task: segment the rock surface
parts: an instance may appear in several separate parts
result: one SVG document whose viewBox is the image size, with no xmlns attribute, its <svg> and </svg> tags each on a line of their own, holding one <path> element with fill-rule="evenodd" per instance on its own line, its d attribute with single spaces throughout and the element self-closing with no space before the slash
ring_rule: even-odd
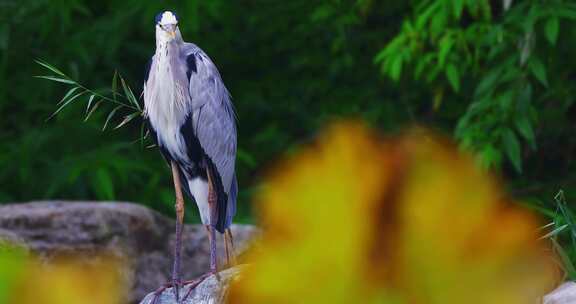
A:
<svg viewBox="0 0 576 304">
<path fill-rule="evenodd" d="M 218 274 L 219 278 L 214 275 L 209 276 L 196 285 L 188 285 L 183 287 L 179 293 L 181 301 L 177 302 L 172 288 L 168 288 L 162 291 L 160 294 L 150 293 L 142 300 L 140 304 L 219 304 L 224 303 L 224 300 L 227 294 L 228 288 L 231 282 L 238 277 L 244 266 L 242 265 L 222 271 Z"/>
<path fill-rule="evenodd" d="M 119 270 L 131 287 L 126 300 L 130 303 L 137 303 L 149 292 L 155 290 L 169 281 L 172 264 L 172 257 L 174 238 L 174 221 L 140 205 L 128 203 L 102 202 L 73 202 L 52 201 L 2 205 L 0 209 L 0 242 L 9 242 L 24 246 L 48 263 L 55 256 L 71 254 L 80 255 L 89 261 L 99 255 L 107 253 L 124 260 L 125 269 Z M 209 268 L 207 236 L 203 225 L 185 225 L 183 232 L 182 270 L 184 279 L 194 278 L 203 273 Z M 249 240 L 256 232 L 255 227 L 244 225 L 234 225 L 232 229 L 237 253 L 241 252 L 248 246 Z M 222 239 L 219 239 L 219 252 L 223 253 Z"/>
<path fill-rule="evenodd" d="M 576 282 L 565 282 L 560 286 L 556 289 L 544 297 L 543 304 L 571 304 L 576 303 Z"/>
</svg>

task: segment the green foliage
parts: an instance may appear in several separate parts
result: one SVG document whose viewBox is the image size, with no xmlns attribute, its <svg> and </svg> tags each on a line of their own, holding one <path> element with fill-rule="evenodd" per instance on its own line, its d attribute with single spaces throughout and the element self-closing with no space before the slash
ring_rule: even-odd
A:
<svg viewBox="0 0 576 304">
<path fill-rule="evenodd" d="M 459 114 L 454 132 L 463 147 L 476 152 L 482 164 L 488 167 L 499 166 L 504 157 L 511 163 L 517 172 L 522 172 L 524 155 L 523 144 L 536 149 L 535 128 L 544 103 L 557 99 L 572 103 L 570 96 L 574 91 L 568 86 L 561 86 L 573 65 L 567 64 L 563 66 L 562 48 L 571 45 L 566 39 L 558 41 L 561 21 L 572 28 L 576 23 L 576 5 L 570 2 L 556 1 L 528 1 L 514 2 L 510 8 L 500 8 L 493 2 L 485 0 L 432 1 L 420 1 L 414 10 L 414 16 L 403 21 L 402 29 L 376 57 L 376 61 L 381 67 L 383 73 L 398 81 L 402 74 L 424 82 L 433 89 L 443 92 L 448 84 L 454 95 L 443 98 L 443 102 L 464 102 L 466 109 Z"/>
<path fill-rule="evenodd" d="M 576 280 L 576 268 L 573 261 L 576 260 L 576 217 L 568 205 L 563 191 L 561 190 L 555 195 L 554 199 L 557 207 L 554 213 L 550 212 L 552 220 L 549 224 L 542 228 L 550 230 L 544 237 L 550 239 L 554 247 L 554 250 L 560 259 L 566 277 L 572 280 Z"/>
<path fill-rule="evenodd" d="M 113 75 L 111 89 L 108 96 L 91 89 L 87 88 L 59 70 L 59 69 L 45 62 L 36 60 L 37 63 L 55 75 L 35 76 L 38 78 L 44 79 L 59 83 L 63 83 L 72 86 L 57 104 L 59 108 L 47 119 L 50 119 L 55 116 L 61 111 L 75 101 L 87 96 L 85 116 L 84 121 L 87 121 L 102 102 L 113 106 L 112 110 L 108 113 L 102 129 L 104 131 L 118 110 L 127 110 L 132 112 L 124 116 L 114 129 L 117 129 L 123 126 L 139 115 L 142 115 L 142 109 L 132 90 L 126 83 L 124 79 L 116 71 Z M 118 91 L 118 84 L 119 80 L 122 86 L 123 94 Z"/>
</svg>

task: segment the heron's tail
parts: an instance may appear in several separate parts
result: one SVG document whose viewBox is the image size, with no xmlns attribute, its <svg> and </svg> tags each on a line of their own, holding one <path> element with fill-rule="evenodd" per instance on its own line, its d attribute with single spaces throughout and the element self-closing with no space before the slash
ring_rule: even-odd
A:
<svg viewBox="0 0 576 304">
<path fill-rule="evenodd" d="M 232 224 L 233 217 L 234 217 L 236 213 L 237 199 L 238 189 L 238 185 L 236 177 L 236 175 L 234 175 L 230 189 L 228 199 L 227 212 L 225 222 L 226 229 L 227 228 Z"/>
<path fill-rule="evenodd" d="M 212 223 L 212 225 L 219 233 L 224 233 L 226 228 L 227 228 L 226 221 L 228 196 L 224 188 L 220 175 L 219 175 L 215 165 L 210 161 L 208 161 L 207 164 L 211 174 L 210 174 L 213 179 L 212 183 L 213 183 L 214 190 L 216 193 L 216 223 Z"/>
</svg>

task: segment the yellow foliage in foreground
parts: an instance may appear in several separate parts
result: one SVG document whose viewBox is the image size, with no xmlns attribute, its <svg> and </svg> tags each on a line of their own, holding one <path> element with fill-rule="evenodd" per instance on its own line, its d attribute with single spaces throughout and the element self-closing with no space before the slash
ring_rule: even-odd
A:
<svg viewBox="0 0 576 304">
<path fill-rule="evenodd" d="M 381 140 L 361 124 L 341 123 L 330 128 L 315 146 L 306 149 L 277 167 L 258 198 L 259 219 L 264 231 L 260 247 L 248 254 L 247 258 L 252 264 L 230 290 L 229 303 L 422 303 L 430 304 L 463 303 L 515 304 L 538 303 L 538 298 L 552 287 L 555 273 L 551 261 L 537 240 L 538 223 L 534 217 L 507 200 L 490 176 L 476 168 L 472 160 L 457 153 L 455 148 L 421 131 L 413 132 L 398 140 Z"/>
<path fill-rule="evenodd" d="M 52 259 L 48 265 L 20 250 L 0 246 L 0 303 L 15 304 L 121 304 L 126 287 L 125 281 L 121 280 L 119 261 L 109 257 L 93 257 L 88 261 L 73 257 L 64 257 Z"/>
</svg>

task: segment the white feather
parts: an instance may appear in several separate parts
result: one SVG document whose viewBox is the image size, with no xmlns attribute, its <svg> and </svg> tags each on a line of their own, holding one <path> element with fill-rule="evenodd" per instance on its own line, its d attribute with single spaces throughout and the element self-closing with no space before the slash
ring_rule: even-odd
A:
<svg viewBox="0 0 576 304">
<path fill-rule="evenodd" d="M 170 25 L 177 24 L 178 22 L 176 17 L 172 12 L 168 11 L 167 11 L 162 14 L 162 16 L 160 22 L 161 25 Z"/>
<path fill-rule="evenodd" d="M 192 195 L 193 195 L 197 204 L 201 218 L 202 224 L 210 224 L 210 211 L 208 203 L 208 197 L 209 187 L 208 182 L 199 178 L 195 178 L 188 181 L 188 185 Z"/>
<path fill-rule="evenodd" d="M 154 62 L 151 67 L 150 78 L 144 91 L 144 98 L 146 111 L 146 115 L 149 119 L 151 123 L 157 130 L 158 141 L 171 153 L 174 158 L 187 159 L 186 143 L 180 131 L 180 127 L 184 124 L 188 111 L 186 105 L 186 99 L 187 89 L 180 87 L 174 79 L 174 71 L 169 70 L 171 65 L 167 62 L 169 59 L 166 52 L 161 51 L 156 53 Z M 156 87 L 148 87 L 152 85 Z"/>
</svg>

